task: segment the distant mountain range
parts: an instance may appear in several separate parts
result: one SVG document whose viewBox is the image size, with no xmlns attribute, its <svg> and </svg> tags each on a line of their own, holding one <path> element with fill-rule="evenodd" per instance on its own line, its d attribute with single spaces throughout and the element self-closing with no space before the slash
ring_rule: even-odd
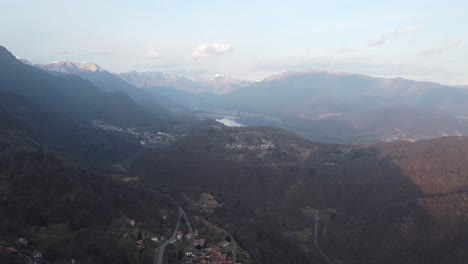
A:
<svg viewBox="0 0 468 264">
<path fill-rule="evenodd" d="M 85 158 L 88 162 L 115 164 L 124 160 L 132 153 L 142 150 L 140 133 L 152 133 L 148 137 L 159 132 L 178 134 L 184 133 L 197 123 L 197 120 L 187 116 L 177 116 L 153 101 L 157 96 L 147 96 L 136 88 L 94 64 L 78 64 L 66 62 L 60 62 L 47 66 L 39 66 L 50 71 L 43 70 L 19 60 L 3 47 L 0 47 L 0 105 L 5 112 L 16 119 L 7 118 L 11 124 L 21 124 L 29 131 L 27 137 L 44 142 L 62 150 L 74 158 Z M 117 133 L 95 127 L 95 121 L 108 126 L 113 129 L 132 129 L 132 133 Z M 90 147 L 92 142 L 107 146 L 92 151 Z"/>
<path fill-rule="evenodd" d="M 37 67 L 48 71 L 64 73 L 69 74 L 80 74 L 84 72 L 104 73 L 105 71 L 95 63 L 88 62 L 76 63 L 63 60 L 54 62 L 44 65 L 36 64 Z"/>
<path fill-rule="evenodd" d="M 91 82 L 104 92 L 123 92 L 129 96 L 153 114 L 161 118 L 168 118 L 170 115 L 169 110 L 179 111 L 184 107 L 159 94 L 154 92 L 150 89 L 139 89 L 110 72 L 103 69 L 96 64 L 87 62 L 83 63 L 79 63 L 66 61 L 57 61 L 49 64 L 36 64 L 33 66 L 55 74 L 69 74 L 76 75 Z"/>
<path fill-rule="evenodd" d="M 126 82 L 117 77 L 111 73 L 103 69 L 96 64 L 87 62 L 82 63 L 78 63 L 66 61 L 58 61 L 48 64 L 35 64 L 34 66 L 43 70 L 55 73 L 66 74 L 70 74 L 77 75 L 83 78 L 92 82 L 102 90 L 102 91 L 107 92 L 117 91 L 132 92 L 135 88 Z"/>
<path fill-rule="evenodd" d="M 246 125 L 270 125 L 290 129 L 312 140 L 325 142 L 346 143 L 371 142 L 383 140 L 413 140 L 443 136 L 466 134 L 468 130 L 468 125 L 465 118 L 468 114 L 468 90 L 429 82 L 414 81 L 401 78 L 376 78 L 362 75 L 318 70 L 287 72 L 272 76 L 241 89 L 222 95 L 193 95 L 161 91 L 163 95 L 170 98 L 174 101 L 202 111 L 233 116 L 240 122 Z"/>
<path fill-rule="evenodd" d="M 399 78 L 377 78 L 361 75 L 315 70 L 310 71 L 290 72 L 276 75 L 254 84 L 247 89 L 241 89 L 230 94 L 223 103 L 229 103 L 232 107 L 237 106 L 242 109 L 269 114 L 278 114 L 284 116 L 304 115 L 309 116 L 329 113 L 352 112 L 367 110 L 387 106 L 405 106 L 430 108 L 458 114 L 468 113 L 468 109 L 465 104 L 468 100 L 468 91 L 435 83 L 415 81 Z"/>
<path fill-rule="evenodd" d="M 50 64 L 33 66 L 60 75 L 77 75 L 93 83 L 103 92 L 123 92 L 136 102 L 132 108 L 144 107 L 130 115 L 117 114 L 112 118 L 114 123 L 124 116 L 132 116 L 137 123 L 144 124 L 149 117 L 148 112 L 162 119 L 170 119 L 171 113 L 196 114 L 211 117 L 231 113 L 244 125 L 270 125 L 290 129 L 310 139 L 325 142 L 354 143 L 402 140 L 416 140 L 451 135 L 464 135 L 468 133 L 468 90 L 429 82 L 414 81 L 401 78 L 378 78 L 342 72 L 315 70 L 286 72 L 268 77 L 258 82 L 236 80 L 225 76 L 217 75 L 212 78 L 193 78 L 161 72 L 131 72 L 114 74 L 103 69 L 94 63 L 77 63 L 65 61 L 58 61 Z M 102 104 L 97 112 L 112 114 L 102 108 L 107 104 Z M 122 103 L 123 94 L 114 96 Z M 109 96 L 105 96 L 108 105 L 111 101 Z M 128 119 L 120 125 L 130 121 Z"/>
<path fill-rule="evenodd" d="M 190 78 L 183 76 L 159 72 L 140 72 L 132 71 L 134 72 L 123 73 L 119 73 L 116 75 L 129 83 L 137 87 L 146 88 L 153 88 L 157 87 L 162 88 L 170 88 L 191 93 L 210 93 L 223 94 L 231 92 L 241 88 L 247 87 L 253 83 L 252 81 L 239 80 L 220 75 L 216 75 L 211 78 Z"/>
</svg>

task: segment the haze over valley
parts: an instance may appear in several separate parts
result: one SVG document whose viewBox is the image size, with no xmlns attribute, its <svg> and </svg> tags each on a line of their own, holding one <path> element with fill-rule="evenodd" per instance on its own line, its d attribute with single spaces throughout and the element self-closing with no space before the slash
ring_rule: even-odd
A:
<svg viewBox="0 0 468 264">
<path fill-rule="evenodd" d="M 35 67 L 59 74 L 74 74 L 92 82 L 104 91 L 122 91 L 128 93 L 137 101 L 150 100 L 142 94 L 154 97 L 154 101 L 170 110 L 194 114 L 200 118 L 214 118 L 229 126 L 264 125 L 280 127 L 291 130 L 311 140 L 332 143 L 365 143 L 403 140 L 412 141 L 447 136 L 460 136 L 468 133 L 468 111 L 465 106 L 468 102 L 468 91 L 459 87 L 453 87 L 430 82 L 414 81 L 401 78 L 379 78 L 355 74 L 322 70 L 308 70 L 282 73 L 270 76 L 260 81 L 241 81 L 218 75 L 211 79 L 192 78 L 160 72 L 134 72 L 114 74 L 103 69 L 94 63 L 77 63 L 65 61 L 60 61 L 44 65 L 36 64 Z"/>
</svg>

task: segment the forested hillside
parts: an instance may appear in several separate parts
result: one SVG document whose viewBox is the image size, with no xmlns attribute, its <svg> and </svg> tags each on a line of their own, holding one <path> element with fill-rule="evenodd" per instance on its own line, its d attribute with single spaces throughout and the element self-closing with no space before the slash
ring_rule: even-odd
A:
<svg viewBox="0 0 468 264">
<path fill-rule="evenodd" d="M 468 157 L 468 141 L 462 137 L 450 137 L 413 143 L 401 143 L 357 146 L 331 145 L 308 142 L 286 131 L 268 128 L 231 128 L 216 126 L 209 129 L 197 130 L 179 141 L 169 149 L 148 156 L 134 165 L 135 172 L 143 175 L 157 186 L 167 185 L 181 192 L 211 193 L 225 204 L 207 217 L 233 232 L 243 247 L 249 249 L 254 261 L 261 263 L 305 263 L 309 260 L 324 261 L 320 254 L 321 249 L 337 263 L 417 263 L 422 260 L 426 263 L 463 263 L 460 249 L 446 250 L 450 248 L 459 248 L 465 243 L 468 232 L 465 226 L 468 209 L 464 202 L 468 196 L 466 192 L 464 157 Z M 315 233 L 314 220 L 315 209 L 320 213 L 320 229 Z M 318 237 L 320 248 L 315 245 L 314 236 Z"/>
</svg>

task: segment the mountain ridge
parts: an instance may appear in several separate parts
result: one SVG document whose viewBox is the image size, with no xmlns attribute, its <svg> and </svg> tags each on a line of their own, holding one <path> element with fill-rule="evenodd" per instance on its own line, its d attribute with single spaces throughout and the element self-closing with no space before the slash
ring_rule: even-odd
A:
<svg viewBox="0 0 468 264">
<path fill-rule="evenodd" d="M 142 72 L 134 71 L 124 73 L 116 73 L 119 77 L 135 86 L 142 88 L 161 87 L 165 87 L 192 93 L 208 93 L 223 94 L 246 87 L 252 83 L 251 81 L 233 79 L 226 76 L 218 75 L 211 77 L 201 77 L 191 78 L 180 75 L 170 74 L 170 73 L 146 71 Z"/>
<path fill-rule="evenodd" d="M 49 64 L 37 64 L 33 65 L 44 70 L 55 72 L 65 73 L 70 74 L 74 74 L 78 73 L 82 71 L 97 72 L 104 72 L 104 71 L 101 67 L 94 63 L 90 62 L 72 62 L 64 60 L 60 61 L 55 61 Z"/>
<path fill-rule="evenodd" d="M 418 139 L 430 137 L 437 137 L 442 134 L 455 135 L 459 132 L 465 134 L 464 121 L 461 117 L 468 116 L 468 90 L 429 82 L 408 80 L 403 78 L 384 78 L 339 72 L 337 73 L 324 70 L 306 70 L 279 74 L 227 94 L 211 96 L 167 93 L 170 98 L 190 106 L 195 110 L 214 115 L 232 115 L 241 123 L 248 125 L 270 125 L 290 129 L 310 139 L 334 143 L 361 143 L 384 139 Z M 384 126 L 384 130 L 356 130 L 350 125 L 367 116 L 367 122 L 377 124 L 382 119 L 390 117 L 391 113 L 401 113 L 401 109 L 413 109 L 421 116 L 398 114 L 401 119 L 393 118 L 392 125 L 380 122 Z M 420 131 L 412 129 L 412 132 L 406 131 L 406 136 L 390 132 L 394 129 L 403 129 L 409 125 L 406 119 L 422 125 Z M 446 115 L 450 122 L 441 122 L 440 115 Z M 437 129 L 429 133 L 432 127 L 431 120 Z M 444 132 L 441 127 L 451 124 Z M 422 122 L 423 117 L 428 120 Z"/>
<path fill-rule="evenodd" d="M 141 120 L 145 118 L 145 122 L 138 121 L 140 124 L 145 123 L 149 129 L 169 130 L 174 126 L 177 121 L 168 115 L 168 111 L 162 107 L 157 107 L 158 103 L 152 103 L 152 113 L 141 105 L 135 102 L 133 98 L 120 96 L 119 103 L 112 106 L 104 104 L 111 102 L 107 99 L 107 92 L 101 90 L 104 85 L 98 87 L 93 81 L 87 80 L 75 74 L 65 74 L 45 71 L 34 66 L 25 64 L 16 59 L 6 48 L 2 47 L 0 55 L 0 89 L 14 92 L 21 95 L 25 96 L 38 103 L 51 108 L 53 111 L 63 113 L 72 118 L 89 121 L 94 119 L 103 117 L 111 120 L 120 126 L 129 127 L 136 125 L 132 120 Z M 79 69 L 80 73 L 86 72 L 90 74 L 89 78 L 96 76 L 96 74 L 111 77 L 109 86 L 112 88 L 109 92 L 116 91 L 130 91 L 136 89 L 113 75 L 100 68 L 100 70 L 91 72 Z M 112 114 L 113 111 L 120 108 L 131 113 L 146 113 L 143 115 L 138 115 L 133 118 L 128 118 L 120 121 L 118 116 Z M 109 93 L 109 97 L 115 97 L 116 93 Z M 96 108 L 100 106 L 99 115 L 97 115 Z M 114 80 L 118 81 L 116 86 Z M 62 66 L 65 64 L 60 64 L 57 66 Z M 106 79 L 102 82 L 106 83 Z M 152 98 L 144 98 L 149 100 Z"/>
</svg>

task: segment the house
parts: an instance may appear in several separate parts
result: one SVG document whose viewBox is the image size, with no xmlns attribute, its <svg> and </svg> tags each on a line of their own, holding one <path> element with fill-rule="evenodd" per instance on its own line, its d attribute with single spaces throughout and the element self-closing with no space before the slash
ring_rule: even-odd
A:
<svg viewBox="0 0 468 264">
<path fill-rule="evenodd" d="M 183 232 L 182 231 L 178 231 L 176 237 L 177 240 L 181 240 L 183 236 Z"/>
<path fill-rule="evenodd" d="M 135 221 L 133 219 L 129 219 L 129 222 L 130 226 L 133 226 L 131 227 L 135 226 Z"/>
<path fill-rule="evenodd" d="M 230 245 L 230 243 L 226 241 L 224 241 L 220 243 L 221 247 L 226 247 Z"/>
<path fill-rule="evenodd" d="M 16 248 L 12 247 L 5 247 L 5 250 L 10 253 L 15 255 L 19 253 L 19 252 Z"/>
<path fill-rule="evenodd" d="M 188 234 L 187 232 L 184 236 L 184 238 L 187 240 L 191 239 L 192 235 L 189 231 Z"/>
<path fill-rule="evenodd" d="M 27 247 L 28 245 L 28 240 L 24 238 L 20 238 L 16 241 L 16 245 L 19 247 Z"/>
<path fill-rule="evenodd" d="M 162 240 L 163 239 L 157 236 L 153 236 L 155 237 L 151 237 L 151 241 L 155 242 L 158 243 L 156 242 L 161 242 Z"/>
<path fill-rule="evenodd" d="M 205 239 L 195 239 L 194 242 L 194 246 L 199 246 L 203 247 L 205 244 Z"/>
<path fill-rule="evenodd" d="M 185 256 L 190 257 L 194 257 L 195 256 L 193 252 L 189 251 L 187 251 L 186 253 L 185 251 Z"/>
<path fill-rule="evenodd" d="M 42 264 L 43 262 L 43 257 L 41 252 L 30 249 L 23 249 L 25 250 L 21 250 L 21 254 L 20 256 L 24 259 L 26 263 L 31 264 Z"/>
<path fill-rule="evenodd" d="M 144 250 L 145 249 L 145 245 L 143 240 L 138 240 L 136 241 L 136 245 L 135 249 L 136 251 L 140 251 L 140 252 Z"/>
<path fill-rule="evenodd" d="M 193 236 L 198 237 L 199 234 L 197 229 L 196 231 L 195 229 L 194 234 L 195 235 Z"/>
</svg>

